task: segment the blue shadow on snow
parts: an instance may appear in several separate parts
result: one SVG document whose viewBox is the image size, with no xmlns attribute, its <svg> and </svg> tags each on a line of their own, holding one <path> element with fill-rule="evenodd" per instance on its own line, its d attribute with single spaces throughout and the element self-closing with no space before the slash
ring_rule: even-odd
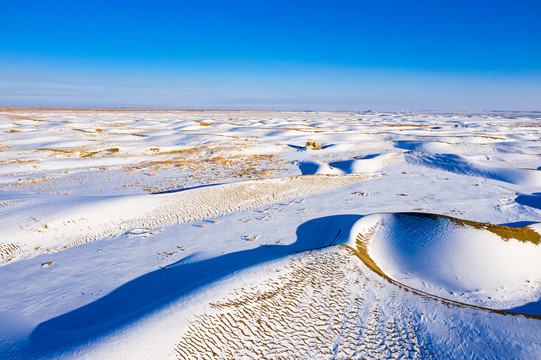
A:
<svg viewBox="0 0 541 360">
<path fill-rule="evenodd" d="M 183 259 L 175 263 L 168 265 L 166 269 L 161 269 L 148 273 L 125 284 L 99 299 L 87 305 L 41 323 L 34 330 L 30 336 L 28 350 L 30 354 L 54 353 L 75 345 L 84 343 L 92 339 L 106 335 L 161 309 L 182 297 L 205 285 L 252 266 L 287 256 L 293 253 L 329 246 L 340 232 L 348 231 L 361 215 L 338 215 L 314 219 L 302 224 L 296 230 L 297 241 L 290 245 L 264 245 L 254 249 L 236 252 L 196 262 L 188 262 L 189 259 Z"/>
</svg>

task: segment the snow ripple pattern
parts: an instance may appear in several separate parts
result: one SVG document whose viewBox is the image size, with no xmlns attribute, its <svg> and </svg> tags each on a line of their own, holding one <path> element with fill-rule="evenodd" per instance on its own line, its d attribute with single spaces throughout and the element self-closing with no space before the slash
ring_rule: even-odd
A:
<svg viewBox="0 0 541 360">
<path fill-rule="evenodd" d="M 237 211 L 242 211 L 286 200 L 305 196 L 369 179 L 370 175 L 358 174 L 345 176 L 313 175 L 247 181 L 237 183 L 209 186 L 170 193 L 136 196 L 126 196 L 104 200 L 84 205 L 56 218 L 38 231 L 22 230 L 10 235 L 1 237 L 0 258 L 4 263 L 53 250 L 58 251 L 84 243 L 126 232 L 136 228 L 150 228 L 194 221 L 220 216 Z"/>
<path fill-rule="evenodd" d="M 173 348 L 172 355 L 179 359 L 385 359 L 422 359 L 469 358 L 474 354 L 483 354 L 483 358 L 529 358 L 534 354 L 541 354 L 541 332 L 531 330 L 539 327 L 539 320 L 523 317 L 507 316 L 480 308 L 466 306 L 410 291 L 371 270 L 359 259 L 358 252 L 348 246 L 338 245 L 319 250 L 304 252 L 291 258 L 288 264 L 275 270 L 267 280 L 239 287 L 224 298 L 211 304 L 211 311 L 194 316 L 189 326 Z M 478 341 L 479 329 L 490 329 L 482 341 Z M 515 332 L 508 331 L 509 323 L 520 324 Z"/>
</svg>

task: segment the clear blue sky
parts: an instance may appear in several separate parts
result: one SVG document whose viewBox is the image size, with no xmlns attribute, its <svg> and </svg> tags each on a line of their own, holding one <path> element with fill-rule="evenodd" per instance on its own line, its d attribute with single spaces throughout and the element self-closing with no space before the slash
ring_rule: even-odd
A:
<svg viewBox="0 0 541 360">
<path fill-rule="evenodd" d="M 475 111 L 496 109 L 507 110 L 541 110 L 541 0 L 490 1 L 339 1 L 165 1 L 161 0 L 147 1 L 46 1 L 2 0 L 0 6 L 0 106 L 63 106 L 268 109 L 409 110 Z"/>
</svg>

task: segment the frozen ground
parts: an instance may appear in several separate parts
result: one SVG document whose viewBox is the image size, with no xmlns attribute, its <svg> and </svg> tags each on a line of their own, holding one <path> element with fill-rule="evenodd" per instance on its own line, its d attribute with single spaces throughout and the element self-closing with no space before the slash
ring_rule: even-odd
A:
<svg viewBox="0 0 541 360">
<path fill-rule="evenodd" d="M 42 112 L 0 112 L 0 357 L 9 359 L 134 358 L 224 359 L 475 358 L 541 358 L 541 118 L 529 116 L 256 112 Z"/>
</svg>

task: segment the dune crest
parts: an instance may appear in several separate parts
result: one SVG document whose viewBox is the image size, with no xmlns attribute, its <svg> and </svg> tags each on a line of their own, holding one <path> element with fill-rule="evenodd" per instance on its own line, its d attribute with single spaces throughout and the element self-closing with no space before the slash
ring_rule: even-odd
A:
<svg viewBox="0 0 541 360">
<path fill-rule="evenodd" d="M 50 251 L 57 251 L 98 239 L 128 232 L 133 229 L 166 226 L 220 216 L 232 212 L 245 210 L 289 199 L 306 196 L 319 192 L 359 182 L 371 178 L 367 173 L 343 176 L 313 175 L 257 180 L 203 187 L 168 193 L 149 195 L 114 197 L 99 200 L 65 210 L 61 213 L 50 215 L 46 225 L 38 229 L 18 229 L 4 234 L 0 243 L 0 258 L 4 264 L 8 262 Z"/>
</svg>

